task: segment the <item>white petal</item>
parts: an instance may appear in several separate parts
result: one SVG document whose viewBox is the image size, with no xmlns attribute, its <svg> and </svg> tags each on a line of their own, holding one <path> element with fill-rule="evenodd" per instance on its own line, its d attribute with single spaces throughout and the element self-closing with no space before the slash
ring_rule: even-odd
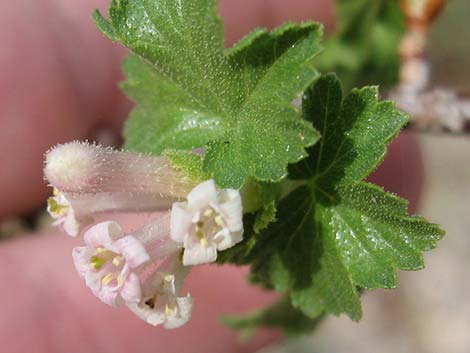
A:
<svg viewBox="0 0 470 353">
<path fill-rule="evenodd" d="M 182 243 L 191 225 L 191 220 L 192 216 L 190 212 L 186 208 L 186 203 L 180 203 L 178 202 L 173 204 L 171 211 L 170 230 L 170 236 L 175 242 Z"/>
<path fill-rule="evenodd" d="M 95 295 L 97 295 L 98 291 L 101 289 L 102 285 L 101 281 L 102 275 L 101 277 L 98 273 L 89 271 L 85 276 L 85 281 L 86 285 L 90 288 Z"/>
<path fill-rule="evenodd" d="M 75 237 L 79 235 L 80 231 L 80 224 L 76 218 L 75 215 L 74 210 L 70 207 L 67 212 L 67 214 L 64 221 L 61 225 L 61 227 L 65 233 L 66 233 L 71 236 Z"/>
<path fill-rule="evenodd" d="M 233 246 L 243 240 L 243 230 L 236 232 L 231 232 L 226 228 L 225 228 L 220 231 L 214 236 L 214 240 L 217 244 L 217 250 L 222 251 L 232 247 Z"/>
<path fill-rule="evenodd" d="M 192 314 L 193 300 L 189 293 L 186 297 L 180 297 L 176 298 L 177 303 L 178 307 L 178 312 L 177 316 L 169 316 L 163 326 L 168 329 L 172 329 L 180 327 L 189 321 Z"/>
<path fill-rule="evenodd" d="M 217 257 L 217 249 L 215 244 L 209 244 L 208 246 L 204 246 L 197 244 L 189 246 L 186 246 L 183 255 L 183 263 L 185 266 L 192 265 L 198 265 L 206 263 L 210 263 L 215 261 Z"/>
<path fill-rule="evenodd" d="M 118 240 L 113 243 L 113 247 L 121 254 L 125 257 L 126 261 L 130 268 L 135 268 L 151 259 L 145 248 L 143 244 L 133 236 L 128 235 Z"/>
<path fill-rule="evenodd" d="M 162 324 L 166 321 L 166 317 L 164 313 L 160 311 L 152 311 L 146 320 L 147 322 L 148 323 L 154 326 L 156 326 Z"/>
<path fill-rule="evenodd" d="M 90 246 L 95 247 L 95 248 L 104 246 L 109 245 L 115 240 L 117 240 L 122 234 L 120 226 L 116 222 L 110 221 L 99 223 L 87 230 L 84 236 L 85 243 Z"/>
<path fill-rule="evenodd" d="M 154 326 L 164 323 L 166 319 L 165 314 L 161 311 L 157 311 L 151 308 L 144 304 L 134 304 L 136 303 L 129 304 L 128 302 L 127 306 L 130 310 L 140 318 L 150 324 Z"/>
<path fill-rule="evenodd" d="M 189 193 L 187 198 L 188 200 L 188 205 L 191 210 L 196 211 L 207 206 L 211 204 L 218 204 L 218 195 L 214 181 L 211 179 L 199 184 Z"/>
<path fill-rule="evenodd" d="M 134 273 L 130 273 L 127 277 L 120 291 L 120 295 L 121 295 L 125 302 L 134 303 L 139 303 L 142 298 L 142 294 L 140 281 L 138 276 Z"/>
<path fill-rule="evenodd" d="M 221 210 L 225 222 L 230 231 L 239 231 L 243 229 L 243 215 L 242 202 L 241 197 L 239 191 L 231 189 L 227 189 L 220 192 L 220 199 L 221 203 L 218 208 Z"/>
<path fill-rule="evenodd" d="M 72 254 L 74 265 L 80 277 L 84 278 L 86 275 L 90 270 L 90 259 L 92 255 L 93 257 L 94 251 L 89 247 L 76 247 L 72 249 Z"/>
<path fill-rule="evenodd" d="M 100 300 L 106 304 L 114 307 L 118 307 L 122 304 L 122 300 L 121 300 L 118 292 L 106 286 L 101 286 L 100 290 L 96 292 L 94 292 L 95 294 Z"/>
</svg>

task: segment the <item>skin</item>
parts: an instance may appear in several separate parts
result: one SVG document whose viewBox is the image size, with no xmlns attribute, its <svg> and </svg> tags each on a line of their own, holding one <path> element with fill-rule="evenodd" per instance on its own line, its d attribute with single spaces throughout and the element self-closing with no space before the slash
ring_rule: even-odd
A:
<svg viewBox="0 0 470 353">
<path fill-rule="evenodd" d="M 119 132 L 131 106 L 115 86 L 121 78 L 120 63 L 125 51 L 102 36 L 95 28 L 89 16 L 94 7 L 105 9 L 108 1 L 19 0 L 0 2 L 0 158 L 2 169 L 0 176 L 0 219 L 22 214 L 42 205 L 49 192 L 42 178 L 43 153 L 56 143 L 89 138 L 97 127 L 104 127 Z M 255 309 L 275 299 L 272 295 L 248 286 L 244 280 L 247 270 L 231 267 L 196 267 L 188 280 L 188 289 L 197 300 L 192 321 L 182 329 L 171 331 L 150 327 L 125 310 L 112 309 L 99 302 L 76 275 L 70 256 L 71 248 L 80 244 L 80 240 L 70 238 L 56 231 L 47 231 L 39 235 L 27 236 L 0 243 L 0 275 L 2 279 L 0 327 L 0 346 L 4 352 L 115 352 L 250 352 L 277 338 L 278 332 L 264 331 L 249 344 L 239 345 L 235 334 L 218 323 L 220 313 L 235 313 Z M 330 1 L 294 0 L 221 0 L 220 12 L 225 21 L 227 44 L 231 44 L 242 35 L 257 26 L 273 27 L 287 20 L 318 19 L 330 25 L 333 11 Z M 417 202 L 422 178 L 420 158 L 416 143 L 410 136 L 403 135 L 397 142 L 393 143 L 388 158 L 372 179 L 388 189 L 412 200 L 414 206 Z"/>
</svg>

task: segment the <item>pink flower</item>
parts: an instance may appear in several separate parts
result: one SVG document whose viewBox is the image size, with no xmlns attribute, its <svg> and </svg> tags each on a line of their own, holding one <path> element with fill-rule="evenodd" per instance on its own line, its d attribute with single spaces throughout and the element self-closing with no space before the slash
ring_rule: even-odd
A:
<svg viewBox="0 0 470 353">
<path fill-rule="evenodd" d="M 164 261 L 157 269 L 143 284 L 143 300 L 139 303 L 126 303 L 129 309 L 142 319 L 153 326 L 162 325 L 168 329 L 178 328 L 188 322 L 191 318 L 193 303 L 192 297 L 188 294 L 185 296 L 180 296 L 184 279 L 189 271 L 189 267 L 183 266 L 178 253 Z"/>
<path fill-rule="evenodd" d="M 59 226 L 69 234 L 75 236 L 79 234 L 81 226 L 90 222 L 95 214 L 112 211 L 129 212 L 155 211 L 169 209 L 175 200 L 185 197 L 194 184 L 185 174 L 172 167 L 170 162 L 166 157 L 158 156 L 147 156 L 118 151 L 112 149 L 80 142 L 73 142 L 57 146 L 46 153 L 44 172 L 46 178 L 55 189 L 55 195 L 49 199 L 49 212 L 55 220 L 54 224 Z"/>
<path fill-rule="evenodd" d="M 177 250 L 177 245 L 168 236 L 169 221 L 168 217 L 163 217 L 130 235 L 124 235 L 116 222 L 102 222 L 90 228 L 84 235 L 86 246 L 73 248 L 73 257 L 76 269 L 93 293 L 104 302 L 113 306 L 120 306 L 123 302 L 136 303 L 141 302 L 142 296 L 140 276 L 146 265 L 162 259 Z"/>
</svg>

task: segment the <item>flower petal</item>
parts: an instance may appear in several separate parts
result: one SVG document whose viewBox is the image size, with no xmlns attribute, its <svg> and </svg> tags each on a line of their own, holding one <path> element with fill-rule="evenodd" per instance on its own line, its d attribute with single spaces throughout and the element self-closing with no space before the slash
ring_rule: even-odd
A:
<svg viewBox="0 0 470 353">
<path fill-rule="evenodd" d="M 178 307 L 178 314 L 175 316 L 168 316 L 166 321 L 163 326 L 168 329 L 172 329 L 180 327 L 186 323 L 190 320 L 192 313 L 193 303 L 193 299 L 189 294 L 185 297 L 180 297 L 176 298 L 177 303 Z"/>
<path fill-rule="evenodd" d="M 97 295 L 96 293 L 101 290 L 102 285 L 101 281 L 102 277 L 99 273 L 93 272 L 89 271 L 91 272 L 86 273 L 85 278 L 85 283 L 87 287 L 91 289 L 94 294 Z"/>
<path fill-rule="evenodd" d="M 182 243 L 191 225 L 191 220 L 192 216 L 190 212 L 186 208 L 186 204 L 178 202 L 173 204 L 171 211 L 171 215 L 170 234 L 171 237 L 175 242 Z"/>
<path fill-rule="evenodd" d="M 113 243 L 113 247 L 121 254 L 125 257 L 126 261 L 130 268 L 135 268 L 151 259 L 143 244 L 133 236 L 129 235 L 118 240 Z"/>
<path fill-rule="evenodd" d="M 214 180 L 211 179 L 199 184 L 189 193 L 187 197 L 188 201 L 188 207 L 195 211 L 205 207 L 211 204 L 218 204 L 218 195 Z"/>
<path fill-rule="evenodd" d="M 67 234 L 74 237 L 78 236 L 80 232 L 80 224 L 76 218 L 75 215 L 74 210 L 70 207 L 69 207 L 63 223 L 59 227 Z"/>
<path fill-rule="evenodd" d="M 141 319 L 154 326 L 164 323 L 166 319 L 165 314 L 161 311 L 156 311 L 144 304 L 138 304 L 132 303 L 127 305 L 128 308 Z"/>
<path fill-rule="evenodd" d="M 84 236 L 85 243 L 90 246 L 97 248 L 109 245 L 120 237 L 122 233 L 121 229 L 118 223 L 111 221 L 107 221 L 105 222 L 99 223 L 87 230 Z"/>
<path fill-rule="evenodd" d="M 241 197 L 239 191 L 232 189 L 221 190 L 220 195 L 220 202 L 219 208 L 222 213 L 224 217 L 224 220 L 229 230 L 233 232 L 243 230 L 243 215 L 242 202 Z"/>
<path fill-rule="evenodd" d="M 228 229 L 229 228 L 225 228 L 220 231 L 214 236 L 214 241 L 215 241 L 217 245 L 217 250 L 222 251 L 232 247 L 233 246 L 243 240 L 243 230 L 236 232 L 231 233 Z"/>
<path fill-rule="evenodd" d="M 206 246 L 204 246 L 197 244 L 189 246 L 186 246 L 183 255 L 183 263 L 185 266 L 192 265 L 198 265 L 206 263 L 210 263 L 215 261 L 217 257 L 217 249 L 215 244 L 209 244 Z"/>
<path fill-rule="evenodd" d="M 100 290 L 96 292 L 94 292 L 97 297 L 103 302 L 108 305 L 115 307 L 119 307 L 122 303 L 122 300 L 120 300 L 119 292 L 106 286 L 101 286 Z"/>
<path fill-rule="evenodd" d="M 81 278 L 85 278 L 86 274 L 90 271 L 90 259 L 94 252 L 90 247 L 75 247 L 72 251 L 72 256 L 74 264 L 75 267 L 77 271 Z"/>
<path fill-rule="evenodd" d="M 141 301 L 142 297 L 141 284 L 138 275 L 134 273 L 130 273 L 127 277 L 120 290 L 120 294 L 125 302 L 134 303 L 138 303 Z"/>
</svg>

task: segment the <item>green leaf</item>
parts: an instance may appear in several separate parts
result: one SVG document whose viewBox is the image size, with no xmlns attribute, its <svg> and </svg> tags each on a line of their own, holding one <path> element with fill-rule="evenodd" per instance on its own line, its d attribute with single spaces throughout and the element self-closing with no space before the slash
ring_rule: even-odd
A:
<svg viewBox="0 0 470 353">
<path fill-rule="evenodd" d="M 291 176 L 304 184 L 283 199 L 278 206 L 277 221 L 259 234 L 249 233 L 244 241 L 224 255 L 224 261 L 252 265 L 252 279 L 266 287 L 289 292 L 293 305 L 311 317 L 316 317 L 324 311 L 337 315 L 346 312 L 354 321 L 361 318 L 361 307 L 358 289 L 394 288 L 397 282 L 396 269 L 415 270 L 423 267 L 422 252 L 434 248 L 443 233 L 438 227 L 417 216 L 409 216 L 407 212 L 407 202 L 376 186 L 363 181 L 383 159 L 387 144 L 407 121 L 407 117 L 396 110 L 391 102 L 378 102 L 376 88 L 367 88 L 355 90 L 343 99 L 340 83 L 332 74 L 321 77 L 306 93 L 303 104 L 304 115 L 322 134 L 322 141 L 309 150 L 309 157 L 291 167 Z"/>
<path fill-rule="evenodd" d="M 243 340 L 249 339 L 255 332 L 257 328 L 261 326 L 275 328 L 281 328 L 286 335 L 295 336 L 312 331 L 321 321 L 323 317 L 322 315 L 313 319 L 305 315 L 299 310 L 293 307 L 290 302 L 289 298 L 283 298 L 278 302 L 262 310 L 257 311 L 244 316 L 226 316 L 221 319 L 223 323 L 239 331 Z"/>
<path fill-rule="evenodd" d="M 167 157 L 171 160 L 173 167 L 182 170 L 193 180 L 195 184 L 202 182 L 210 178 L 203 171 L 203 161 L 202 157 L 198 154 L 187 151 L 180 150 L 176 150 L 168 149 L 163 152 L 163 155 Z"/>
<path fill-rule="evenodd" d="M 325 51 L 316 62 L 317 67 L 324 72 L 336 71 L 344 85 L 348 88 L 372 84 L 379 84 L 384 87 L 390 87 L 398 81 L 399 73 L 399 57 L 398 48 L 400 40 L 404 32 L 404 19 L 399 7 L 399 1 L 379 0 L 336 0 L 337 32 L 326 42 Z"/>
<path fill-rule="evenodd" d="M 121 42 L 135 54 L 126 63 L 127 82 L 123 86 L 124 90 L 137 104 L 127 124 L 125 132 L 127 146 L 130 150 L 160 154 L 164 149 L 180 149 L 205 148 L 203 168 L 222 187 L 240 188 L 249 176 L 264 181 L 278 181 L 287 175 L 287 164 L 297 162 L 306 156 L 305 148 L 314 144 L 320 137 L 310 124 L 299 118 L 300 113 L 291 103 L 318 75 L 310 62 L 320 49 L 321 27 L 316 23 L 287 24 L 271 32 L 263 29 L 256 30 L 230 49 L 225 49 L 221 22 L 216 15 L 216 0 L 113 0 L 110 5 L 108 22 L 101 15 L 94 15 L 100 29 L 112 39 Z"/>
</svg>

